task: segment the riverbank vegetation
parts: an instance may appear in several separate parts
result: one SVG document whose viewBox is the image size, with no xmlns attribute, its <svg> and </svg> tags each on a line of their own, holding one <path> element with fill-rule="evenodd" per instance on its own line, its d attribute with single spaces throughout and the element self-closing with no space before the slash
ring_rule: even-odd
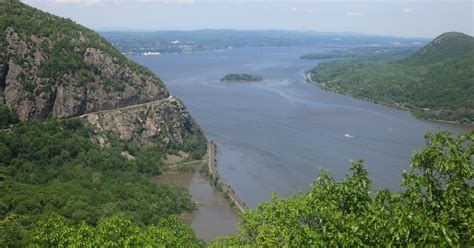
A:
<svg viewBox="0 0 474 248">
<path fill-rule="evenodd" d="M 275 195 L 271 202 L 261 204 L 255 209 L 242 214 L 240 218 L 239 232 L 235 235 L 218 239 L 212 243 L 210 247 L 327 247 L 394 246 L 398 247 L 417 246 L 470 246 L 474 241 L 474 189 L 472 183 L 474 176 L 474 131 L 456 138 L 445 132 L 426 134 L 428 146 L 412 156 L 411 169 L 403 174 L 402 191 L 393 193 L 387 190 L 374 190 L 362 161 L 354 162 L 351 167 L 351 173 L 342 181 L 338 182 L 325 171 L 320 175 L 308 193 L 297 194 L 289 198 L 282 198 Z"/>
<path fill-rule="evenodd" d="M 263 81 L 263 77 L 257 75 L 241 73 L 242 74 L 229 74 L 225 76 L 220 80 L 223 82 L 258 82 Z"/>
<path fill-rule="evenodd" d="M 204 243 L 196 237 L 191 228 L 187 225 L 181 223 L 173 216 L 167 217 L 160 220 L 159 224 L 142 228 L 135 225 L 126 218 L 117 216 L 105 219 L 95 226 L 82 223 L 74 225 L 69 223 L 62 217 L 58 215 L 52 215 L 50 218 L 39 221 L 33 231 L 34 235 L 32 242 L 35 247 L 191 247 L 203 247 Z"/>
<path fill-rule="evenodd" d="M 157 145 L 143 148 L 122 141 L 110 134 L 105 134 L 109 143 L 103 147 L 94 141 L 96 134 L 79 119 L 62 120 L 49 120 L 45 122 L 33 121 L 16 125 L 8 132 L 0 131 L 0 247 L 24 247 L 35 240 L 33 228 L 39 225 L 38 221 L 54 214 L 60 215 L 65 225 L 71 228 L 80 228 L 81 237 L 96 232 L 101 232 L 101 223 L 115 216 L 124 216 L 115 224 L 111 224 L 106 228 L 122 227 L 122 220 L 130 224 L 134 229 L 160 225 L 161 221 L 171 215 L 193 210 L 195 206 L 187 190 L 169 185 L 156 184 L 148 178 L 159 173 L 168 148 Z M 193 141 L 185 145 L 189 150 L 193 150 L 198 141 Z M 120 153 L 124 151 L 133 156 L 131 160 Z M 59 225 L 53 225 L 48 228 L 64 228 Z M 70 239 L 69 236 L 59 237 Z"/>
<path fill-rule="evenodd" d="M 474 122 L 474 86 L 473 82 L 474 74 L 474 38 L 465 34 L 455 33 L 447 33 L 440 36 L 426 46 L 407 58 L 399 60 L 379 61 L 356 60 L 348 61 L 335 61 L 321 64 L 310 71 L 312 80 L 318 84 L 321 88 L 396 107 L 409 110 L 420 118 L 461 122 Z"/>
<path fill-rule="evenodd" d="M 93 246 L 155 246 L 180 244 L 187 247 L 198 247 L 204 245 L 186 225 L 178 223 L 173 215 L 193 209 L 194 205 L 185 190 L 151 182 L 147 176 L 155 172 L 142 172 L 140 164 L 151 162 L 140 158 L 150 153 L 140 154 L 132 147 L 110 138 L 110 146 L 102 147 L 95 143 L 88 127 L 78 120 L 55 121 L 51 120 L 46 122 L 32 122 L 15 125 L 10 132 L 0 132 L 0 174 L 1 201 L 0 242 L 2 246 L 20 247 L 29 245 L 44 246 L 71 246 L 82 244 Z M 412 156 L 411 169 L 403 174 L 400 193 L 373 189 L 366 169 L 361 161 L 352 163 L 350 174 L 342 181 L 337 181 L 325 171 L 320 175 L 308 193 L 300 193 L 288 198 L 274 196 L 273 200 L 241 214 L 239 231 L 235 235 L 217 239 L 208 246 L 215 247 L 242 246 L 259 247 L 358 246 L 392 245 L 397 246 L 421 245 L 464 246 L 474 243 L 474 189 L 471 182 L 474 178 L 474 131 L 455 138 L 446 132 L 426 134 L 427 146 Z M 134 156 L 136 160 L 128 160 L 119 153 L 125 149 Z M 159 161 L 155 166 L 160 167 Z"/>
</svg>

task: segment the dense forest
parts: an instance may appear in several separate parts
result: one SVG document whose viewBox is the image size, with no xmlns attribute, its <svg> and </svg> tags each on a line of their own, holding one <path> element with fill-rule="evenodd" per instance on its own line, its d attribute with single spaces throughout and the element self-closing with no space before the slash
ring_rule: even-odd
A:
<svg viewBox="0 0 474 248">
<path fill-rule="evenodd" d="M 401 60 L 378 61 L 357 60 L 345 61 L 336 61 L 323 63 L 310 71 L 313 80 L 322 88 L 356 97 L 410 110 L 416 115 L 423 118 L 463 122 L 474 122 L 474 37 L 459 33 L 447 33 L 440 36 L 424 47 L 410 56 Z"/>
<path fill-rule="evenodd" d="M 5 105 L 0 105 L 0 129 L 7 128 L 11 125 L 16 123 L 19 122 L 18 117 L 16 111 Z"/>
<path fill-rule="evenodd" d="M 92 141 L 87 127 L 77 120 L 59 121 L 51 120 L 44 123 L 34 122 L 16 125 L 11 131 L 1 133 L 1 209 L 3 219 L 0 223 L 0 245 L 16 247 L 30 245 L 41 247 L 74 246 L 137 246 L 144 247 L 181 246 L 185 247 L 204 246 L 187 225 L 181 224 L 171 215 L 193 209 L 194 205 L 184 190 L 151 182 L 146 176 L 159 172 L 160 164 L 154 160 L 162 154 L 155 146 L 150 148 L 157 157 L 143 156 L 140 151 L 110 137 L 110 147 L 100 147 Z M 445 132 L 427 134 L 427 147 L 412 155 L 411 170 L 403 173 L 402 188 L 400 192 L 391 192 L 387 190 L 374 190 L 362 160 L 351 165 L 351 173 L 344 181 L 336 181 L 326 171 L 321 174 L 309 192 L 297 194 L 289 198 L 274 197 L 271 202 L 263 203 L 255 209 L 241 214 L 239 230 L 235 235 L 216 239 L 208 246 L 215 247 L 280 247 L 371 246 L 389 245 L 396 246 L 422 245 L 445 246 L 468 246 L 474 242 L 474 190 L 472 183 L 474 176 L 474 130 L 456 138 Z M 126 160 L 119 152 L 125 149 L 136 157 L 135 161 Z"/>
<path fill-rule="evenodd" d="M 178 221 L 177 215 L 194 210 L 196 206 L 186 189 L 153 182 L 150 177 L 162 173 L 165 155 L 185 151 L 192 159 L 201 159 L 206 152 L 207 142 L 201 135 L 184 139 L 179 143 L 173 141 L 142 144 L 121 140 L 117 135 L 94 128 L 80 118 L 56 119 L 50 110 L 37 116 L 39 120 L 19 122 L 19 112 L 2 98 L 0 105 L 0 247 L 202 247 L 206 245 L 195 235 L 190 227 Z M 275 196 L 273 200 L 241 215 L 238 234 L 214 240 L 209 247 L 243 246 L 248 247 L 403 246 L 468 246 L 474 244 L 474 164 L 474 130 L 456 138 L 444 132 L 427 134 L 427 147 L 413 155 L 410 171 L 404 173 L 400 193 L 373 189 L 363 162 L 354 162 L 346 179 L 339 182 L 323 171 L 310 190 L 285 199 Z M 42 102 L 55 85 L 60 88 L 67 82 L 74 88 L 110 92 L 112 101 L 129 89 L 132 98 L 146 93 L 145 89 L 154 89 L 149 101 L 166 95 L 161 81 L 147 69 L 128 60 L 99 35 L 68 20 L 39 11 L 16 0 L 0 0 L 0 27 L 5 35 L 0 38 L 0 47 L 3 79 L 10 64 L 17 69 L 19 94 L 10 92 L 1 97 L 19 97 L 19 103 Z M 344 61 L 321 65 L 313 76 L 322 86 L 329 85 L 361 92 L 360 96 L 402 105 L 420 111 L 420 115 L 436 114 L 437 119 L 454 112 L 446 118 L 472 120 L 472 79 L 473 68 L 472 37 L 458 34 L 446 34 L 405 60 L 378 62 Z M 106 77 L 105 70 L 84 63 L 87 49 L 99 49 L 96 55 L 110 61 L 105 68 L 121 67 L 123 78 Z M 360 76 L 354 81 L 367 88 L 351 88 L 341 80 L 350 75 Z M 377 75 L 382 75 L 393 84 L 375 85 Z M 132 83 L 143 81 L 142 91 L 131 91 Z M 2 78 L 0 84 L 1 94 L 8 88 Z M 79 96 L 74 94 L 64 98 L 70 101 Z M 167 111 L 179 117 L 183 112 Z M 22 90 L 26 91 L 27 100 L 23 99 Z M 30 105 L 33 110 L 42 105 Z M 440 112 L 420 110 L 430 108 Z"/>
<path fill-rule="evenodd" d="M 154 182 L 150 178 L 163 172 L 165 155 L 183 151 L 190 155 L 190 159 L 201 159 L 206 151 L 207 143 L 192 120 L 183 106 L 169 104 L 153 113 L 163 119 L 161 128 L 172 124 L 174 129 L 167 132 L 171 138 L 165 137 L 160 133 L 153 136 L 145 145 L 136 140 L 123 141 L 118 134 L 106 132 L 75 116 L 105 108 L 110 109 L 169 98 L 167 91 L 160 79 L 149 70 L 129 60 L 97 33 L 70 20 L 52 15 L 31 7 L 17 0 L 0 1 L 0 220 L 0 247 L 17 247 L 98 246 L 136 246 L 180 244 L 185 247 L 202 244 L 188 226 L 177 223 L 176 215 L 194 210 L 196 206 L 186 189 Z M 132 129 L 140 125 L 140 120 L 130 120 Z M 184 131 L 197 133 L 180 136 Z M 185 125 L 187 130 L 177 130 Z M 174 120 L 174 115 L 183 117 Z M 61 235 L 54 232 L 61 229 Z M 144 126 L 140 131 L 147 131 Z"/>
<path fill-rule="evenodd" d="M 0 246 L 24 246 L 34 241 L 35 235 L 32 231 L 38 221 L 55 214 L 60 216 L 65 225 L 85 227 L 89 225 L 99 231 L 103 222 L 113 225 L 122 226 L 123 220 L 135 229 L 158 225 L 171 215 L 193 210 L 195 206 L 186 190 L 172 186 L 158 184 L 150 180 L 150 176 L 159 174 L 163 163 L 163 155 L 177 149 L 197 153 L 193 156 L 202 157 L 205 151 L 200 144 L 206 141 L 189 140 L 184 144 L 165 147 L 158 145 L 143 147 L 121 141 L 109 133 L 104 133 L 108 141 L 107 145 L 101 147 L 95 139 L 97 134 L 79 119 L 72 119 L 59 121 L 54 119 L 43 122 L 33 121 L 16 125 L 10 130 L 0 131 L 0 219 Z M 121 155 L 125 151 L 135 158 L 131 160 Z M 116 225 L 113 216 L 123 216 Z M 147 231 L 157 232 L 151 229 Z"/>
</svg>

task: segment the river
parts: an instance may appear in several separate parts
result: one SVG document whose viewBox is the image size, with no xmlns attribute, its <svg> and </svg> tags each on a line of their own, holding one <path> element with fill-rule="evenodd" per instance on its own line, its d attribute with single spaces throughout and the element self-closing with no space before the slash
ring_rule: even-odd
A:
<svg viewBox="0 0 474 248">
<path fill-rule="evenodd" d="M 349 169 L 350 160 L 364 159 L 375 188 L 400 189 L 401 172 L 409 168 L 410 155 L 425 145 L 423 134 L 428 131 L 445 130 L 458 134 L 468 131 L 467 126 L 426 121 L 415 118 L 410 113 L 328 92 L 306 82 L 305 71 L 317 65 L 323 60 L 303 60 L 299 58 L 303 54 L 317 51 L 317 48 L 268 48 L 242 48 L 226 50 L 221 52 L 199 52 L 188 54 L 166 54 L 158 56 L 133 56 L 134 60 L 148 67 L 161 77 L 172 94 L 182 99 L 209 139 L 215 141 L 218 147 L 218 168 L 222 177 L 251 208 L 256 207 L 259 202 L 271 199 L 271 193 L 275 192 L 282 196 L 307 191 L 322 169 L 328 170 L 336 179 L 342 179 Z M 264 77 L 264 81 L 256 83 L 223 83 L 218 80 L 228 73 L 253 73 Z"/>
<path fill-rule="evenodd" d="M 197 236 L 207 242 L 209 242 L 218 236 L 229 235 L 233 233 L 237 230 L 237 212 L 230 207 L 229 201 L 225 200 L 223 194 L 212 187 L 207 179 L 202 176 L 199 172 L 195 172 L 191 173 L 164 173 L 154 178 L 157 182 L 172 184 L 176 186 L 187 188 L 192 196 L 192 200 L 197 203 L 198 209 L 191 213 L 185 213 L 180 216 L 184 221 L 192 227 Z"/>
</svg>

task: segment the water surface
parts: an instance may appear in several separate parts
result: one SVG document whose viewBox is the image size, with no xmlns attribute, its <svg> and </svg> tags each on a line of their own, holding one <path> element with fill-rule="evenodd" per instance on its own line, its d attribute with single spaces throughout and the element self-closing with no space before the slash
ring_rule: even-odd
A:
<svg viewBox="0 0 474 248">
<path fill-rule="evenodd" d="M 218 146 L 218 169 L 224 179 L 250 207 L 254 207 L 261 201 L 269 200 L 273 191 L 283 196 L 300 191 L 306 191 L 322 169 L 329 170 L 334 177 L 341 179 L 348 171 L 351 160 L 364 159 L 375 187 L 398 190 L 402 171 L 409 168 L 409 160 L 412 152 L 426 145 L 423 136 L 426 131 L 447 130 L 459 134 L 469 130 L 465 126 L 437 123 L 417 119 L 409 113 L 325 91 L 305 82 L 305 71 L 317 65 L 320 61 L 298 59 L 303 53 L 314 52 L 315 48 L 243 48 L 216 52 L 202 52 L 190 54 L 169 54 L 158 56 L 135 56 L 134 60 L 149 67 L 163 79 L 171 93 L 184 101 L 192 115 L 202 127 L 208 138 L 216 142 Z M 218 80 L 228 73 L 249 73 L 263 76 L 265 81 L 257 83 L 223 83 Z"/>
<path fill-rule="evenodd" d="M 222 193 L 215 190 L 203 176 L 197 172 L 193 173 L 164 173 L 154 178 L 157 182 L 171 184 L 188 189 L 192 196 L 192 200 L 197 203 L 198 209 L 191 213 L 185 213 L 180 217 L 188 224 L 190 224 L 197 236 L 207 242 L 209 242 L 218 236 L 229 235 L 235 233 L 237 226 L 237 215 L 236 211 L 230 207 L 229 202 L 225 200 Z"/>
</svg>

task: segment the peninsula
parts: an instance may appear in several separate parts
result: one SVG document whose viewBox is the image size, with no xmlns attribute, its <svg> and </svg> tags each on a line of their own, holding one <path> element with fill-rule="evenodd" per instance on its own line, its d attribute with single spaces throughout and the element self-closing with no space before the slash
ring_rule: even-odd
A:
<svg viewBox="0 0 474 248">
<path fill-rule="evenodd" d="M 474 123 L 474 112 L 472 102 L 474 91 L 472 80 L 474 73 L 472 65 L 474 58 L 474 38 L 466 34 L 452 32 L 441 35 L 425 46 L 406 58 L 380 61 L 366 60 L 347 60 L 324 62 L 308 72 L 308 81 L 312 82 L 325 89 L 363 99 L 403 109 L 409 110 L 418 117 L 425 119 L 466 123 Z"/>
</svg>

